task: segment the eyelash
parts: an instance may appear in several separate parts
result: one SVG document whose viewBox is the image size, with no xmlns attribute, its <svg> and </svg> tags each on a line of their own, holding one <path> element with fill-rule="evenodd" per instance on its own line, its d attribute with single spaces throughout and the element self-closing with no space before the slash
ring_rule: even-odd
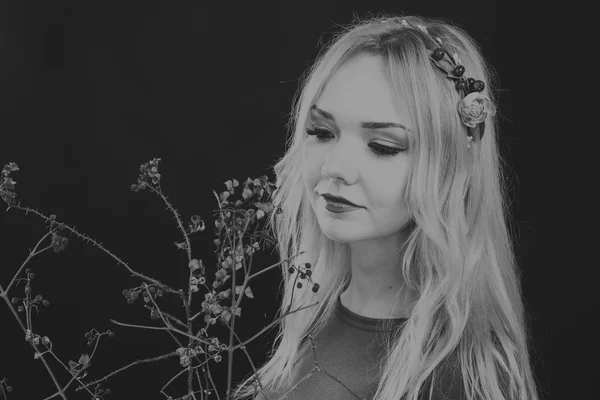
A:
<svg viewBox="0 0 600 400">
<path fill-rule="evenodd" d="M 375 143 L 372 143 L 370 146 L 377 157 L 381 157 L 392 156 L 396 155 L 400 152 L 406 151 L 404 149 L 387 146 Z M 312 129 L 306 129 L 306 133 L 311 136 L 315 136 L 320 143 L 326 141 L 318 135 L 325 133 L 331 133 L 330 131 L 325 129 L 319 128 L 314 128 Z"/>
</svg>

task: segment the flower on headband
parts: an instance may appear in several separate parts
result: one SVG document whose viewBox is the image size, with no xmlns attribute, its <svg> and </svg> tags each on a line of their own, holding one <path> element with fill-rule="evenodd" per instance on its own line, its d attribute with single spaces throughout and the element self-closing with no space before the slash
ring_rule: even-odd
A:
<svg viewBox="0 0 600 400">
<path fill-rule="evenodd" d="M 488 115 L 493 117 L 496 113 L 496 108 L 488 97 L 478 92 L 473 92 L 468 95 L 459 102 L 458 107 L 458 111 L 462 121 L 467 127 L 475 128 L 479 124 L 485 121 Z"/>
</svg>

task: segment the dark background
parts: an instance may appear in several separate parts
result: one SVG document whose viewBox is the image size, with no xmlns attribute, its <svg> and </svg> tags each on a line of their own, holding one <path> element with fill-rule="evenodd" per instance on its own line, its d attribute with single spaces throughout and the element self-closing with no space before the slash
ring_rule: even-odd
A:
<svg viewBox="0 0 600 400">
<path fill-rule="evenodd" d="M 518 230 L 517 257 L 523 276 L 523 294 L 532 329 L 531 356 L 542 399 L 574 399 L 586 394 L 585 382 L 593 376 L 580 365 L 590 354 L 582 349 L 593 337 L 592 330 L 583 326 L 589 315 L 581 306 L 590 302 L 581 298 L 595 283 L 581 271 L 583 256 L 568 242 L 577 240 L 567 227 L 573 219 L 567 200 L 578 184 L 569 165 L 577 131 L 581 130 L 575 91 L 581 89 L 584 68 L 568 55 L 579 50 L 574 27 L 562 19 L 570 11 L 537 2 L 495 1 L 313 1 L 259 2 L 145 1 L 141 2 L 41 1 L 5 1 L 0 2 L 0 163 L 16 162 L 21 170 L 12 174 L 21 203 L 57 218 L 98 241 L 138 271 L 180 288 L 187 278 L 187 255 L 172 244 L 182 238 L 166 205 L 150 192 L 130 192 L 141 164 L 159 156 L 163 191 L 185 220 L 196 213 L 205 220 L 208 230 L 192 236 L 193 256 L 204 260 L 213 276 L 212 211 L 217 206 L 211 190 L 223 192 L 225 180 L 268 175 L 274 182 L 274 173 L 268 169 L 285 151 L 286 126 L 298 78 L 316 57 L 320 40 L 328 41 L 337 24 L 346 24 L 356 15 L 383 12 L 446 18 L 462 25 L 483 47 L 483 53 L 501 78 L 499 104 L 502 154 L 510 166 L 512 209 Z M 120 291 L 141 283 L 110 257 L 91 244 L 68 235 L 69 245 L 64 253 L 45 252 L 29 264 L 35 274 L 33 294 L 41 294 L 53 304 L 34 316 L 34 332 L 51 337 L 54 350 L 65 363 L 89 351 L 83 334 L 92 328 L 117 332 L 115 339 L 102 341 L 89 372 L 95 379 L 136 359 L 157 356 L 175 349 L 166 332 L 129 329 L 110 324 L 109 318 L 128 323 L 155 325 L 139 301 L 129 306 Z M 14 389 L 9 399 L 41 399 L 55 392 L 54 386 L 4 303 L 0 307 L 0 379 L 5 376 Z M 4 288 L 46 229 L 42 219 L 4 206 L 0 214 L 0 282 Z M 160 399 L 159 389 L 181 368 L 176 357 L 161 362 L 133 367 L 108 380 L 112 399 L 137 398 Z M 277 308 L 280 273 L 276 268 L 250 284 L 256 299 L 243 301 L 242 317 L 236 321 L 236 333 L 247 339 L 273 319 Z M 273 331 L 247 346 L 256 366 L 263 364 L 272 346 Z M 235 353 L 234 382 L 251 370 L 242 353 Z M 211 368 L 223 396 L 227 369 L 225 360 Z M 262 253 L 255 257 L 255 265 L 276 263 L 276 254 Z M 186 379 L 179 379 L 169 393 L 174 397 L 184 394 Z M 67 382 L 67 374 L 49 360 L 61 384 Z M 10 297 L 22 295 L 22 285 L 11 288 Z M 71 393 L 69 399 L 90 398 L 81 392 Z M 179 312 L 177 301 L 167 310 Z"/>
</svg>

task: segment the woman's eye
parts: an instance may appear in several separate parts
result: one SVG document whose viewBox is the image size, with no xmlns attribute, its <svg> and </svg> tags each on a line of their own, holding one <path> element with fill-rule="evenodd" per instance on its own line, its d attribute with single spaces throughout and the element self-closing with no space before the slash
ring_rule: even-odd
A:
<svg viewBox="0 0 600 400">
<path fill-rule="evenodd" d="M 368 145 L 372 149 L 373 153 L 380 157 L 384 156 L 388 156 L 395 155 L 406 150 L 402 149 L 383 145 L 373 142 Z M 306 129 L 306 133 L 311 136 L 315 136 L 319 142 L 323 142 L 327 141 L 327 135 L 333 135 L 333 133 L 326 129 L 318 128 L 313 128 L 311 129 Z"/>
</svg>

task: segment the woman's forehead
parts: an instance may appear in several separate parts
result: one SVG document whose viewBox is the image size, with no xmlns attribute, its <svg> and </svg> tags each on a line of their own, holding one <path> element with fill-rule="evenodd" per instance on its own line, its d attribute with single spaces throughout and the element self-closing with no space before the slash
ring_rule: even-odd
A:
<svg viewBox="0 0 600 400">
<path fill-rule="evenodd" d="M 369 121 L 397 123 L 406 126 L 409 122 L 408 106 L 403 98 L 395 95 L 386 76 L 381 57 L 369 55 L 360 55 L 346 62 L 331 76 L 313 105 L 326 113 L 315 112 L 313 108 L 311 114 L 316 117 L 330 115 L 337 121 L 352 124 Z"/>
</svg>

